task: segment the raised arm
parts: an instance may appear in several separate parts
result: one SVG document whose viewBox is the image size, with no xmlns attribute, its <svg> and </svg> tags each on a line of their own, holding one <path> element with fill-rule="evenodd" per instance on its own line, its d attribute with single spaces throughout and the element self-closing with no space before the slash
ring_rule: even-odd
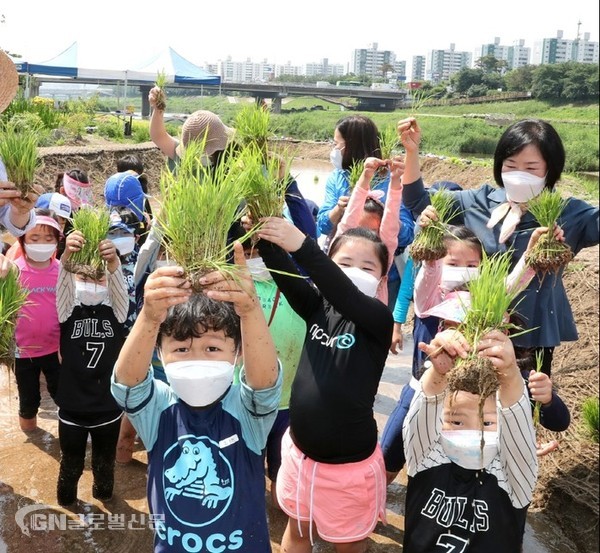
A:
<svg viewBox="0 0 600 553">
<path fill-rule="evenodd" d="M 152 112 L 149 129 L 150 138 L 159 149 L 170 159 L 174 159 L 176 154 L 175 151 L 178 144 L 177 140 L 168 134 L 164 122 L 164 111 L 157 108 L 157 97 L 160 89 L 154 86 L 149 93 L 149 101 Z"/>
<path fill-rule="evenodd" d="M 190 283 L 183 277 L 184 271 L 181 267 L 173 266 L 166 266 L 158 269 L 149 276 L 145 288 L 145 299 L 144 304 L 121 350 L 115 366 L 115 381 L 129 387 L 133 387 L 145 379 L 151 362 L 160 326 L 166 317 L 168 308 L 174 305 L 187 302 L 191 294 Z"/>
</svg>

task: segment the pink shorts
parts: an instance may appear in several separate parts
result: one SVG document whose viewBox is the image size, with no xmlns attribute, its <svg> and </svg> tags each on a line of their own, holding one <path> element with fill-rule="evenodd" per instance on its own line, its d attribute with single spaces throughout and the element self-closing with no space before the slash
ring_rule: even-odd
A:
<svg viewBox="0 0 600 553">
<path fill-rule="evenodd" d="M 282 510 L 291 518 L 304 522 L 314 523 L 321 538 L 331 543 L 349 543 L 368 538 L 380 519 L 385 525 L 386 477 L 382 452 L 378 444 L 371 457 L 359 462 L 340 464 L 319 463 L 305 456 L 293 443 L 288 430 L 284 435 L 282 441 L 282 462 L 276 483 L 277 497 Z"/>
</svg>

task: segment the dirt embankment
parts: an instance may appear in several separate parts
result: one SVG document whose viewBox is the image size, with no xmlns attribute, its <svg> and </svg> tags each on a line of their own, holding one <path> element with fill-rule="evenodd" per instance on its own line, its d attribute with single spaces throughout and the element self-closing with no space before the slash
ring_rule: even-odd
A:
<svg viewBox="0 0 600 553">
<path fill-rule="evenodd" d="M 598 246 L 582 251 L 572 262 L 563 279 L 575 317 L 580 337 L 577 342 L 562 344 L 556 351 L 552 378 L 560 395 L 571 410 L 572 422 L 568 431 L 558 434 L 541 432 L 540 440 L 559 439 L 559 450 L 541 459 L 539 483 L 531 510 L 539 510 L 552 517 L 570 539 L 585 553 L 598 551 L 598 486 L 599 454 L 597 444 L 592 444 L 582 437 L 581 424 L 581 403 L 588 396 L 598 397 L 599 357 L 598 346 L 599 342 L 598 327 L 599 317 Z M 126 153 L 136 153 L 142 158 L 150 186 L 150 192 L 156 192 L 161 171 L 165 163 L 164 156 L 151 144 L 127 146 L 104 143 L 97 139 L 87 146 L 42 149 L 44 167 L 39 171 L 37 181 L 48 189 L 52 189 L 57 174 L 73 168 L 80 168 L 88 172 L 97 199 L 102 197 L 104 181 L 116 171 L 116 160 Z M 458 163 L 433 157 L 423 157 L 422 170 L 426 182 L 431 183 L 437 180 L 450 180 L 460 183 L 465 189 L 494 181 L 491 168 L 473 164 Z M 329 160 L 330 143 L 287 142 L 279 145 L 297 158 L 321 160 Z"/>
</svg>

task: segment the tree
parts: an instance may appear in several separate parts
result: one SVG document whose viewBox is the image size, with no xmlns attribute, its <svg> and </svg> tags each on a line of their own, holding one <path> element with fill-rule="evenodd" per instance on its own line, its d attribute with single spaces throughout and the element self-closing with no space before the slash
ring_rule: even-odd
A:
<svg viewBox="0 0 600 553">
<path fill-rule="evenodd" d="M 463 68 L 452 76 L 450 80 L 453 89 L 459 94 L 465 94 L 470 87 L 474 85 L 480 85 L 483 83 L 484 73 L 481 69 L 477 69 Z"/>
<path fill-rule="evenodd" d="M 504 60 L 498 60 L 494 55 L 489 54 L 476 60 L 475 64 L 476 68 L 480 69 L 485 73 L 497 73 L 502 74 L 506 70 L 507 66 L 507 62 Z"/>
<path fill-rule="evenodd" d="M 534 72 L 538 67 L 531 65 L 526 65 L 508 72 L 504 76 L 505 88 L 510 91 L 521 92 L 527 92 L 531 90 Z"/>
</svg>

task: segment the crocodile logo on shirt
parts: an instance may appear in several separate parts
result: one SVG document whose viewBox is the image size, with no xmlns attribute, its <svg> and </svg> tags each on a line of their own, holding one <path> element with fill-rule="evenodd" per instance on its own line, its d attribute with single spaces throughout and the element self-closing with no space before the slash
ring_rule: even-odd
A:
<svg viewBox="0 0 600 553">
<path fill-rule="evenodd" d="M 166 503 L 173 514 L 178 520 L 192 526 L 204 526 L 219 518 L 229 506 L 233 493 L 233 477 L 230 464 L 222 454 L 217 445 L 207 438 L 187 436 L 182 438 L 167 451 L 165 455 L 163 486 Z M 194 522 L 185 519 L 194 511 Z"/>
</svg>

